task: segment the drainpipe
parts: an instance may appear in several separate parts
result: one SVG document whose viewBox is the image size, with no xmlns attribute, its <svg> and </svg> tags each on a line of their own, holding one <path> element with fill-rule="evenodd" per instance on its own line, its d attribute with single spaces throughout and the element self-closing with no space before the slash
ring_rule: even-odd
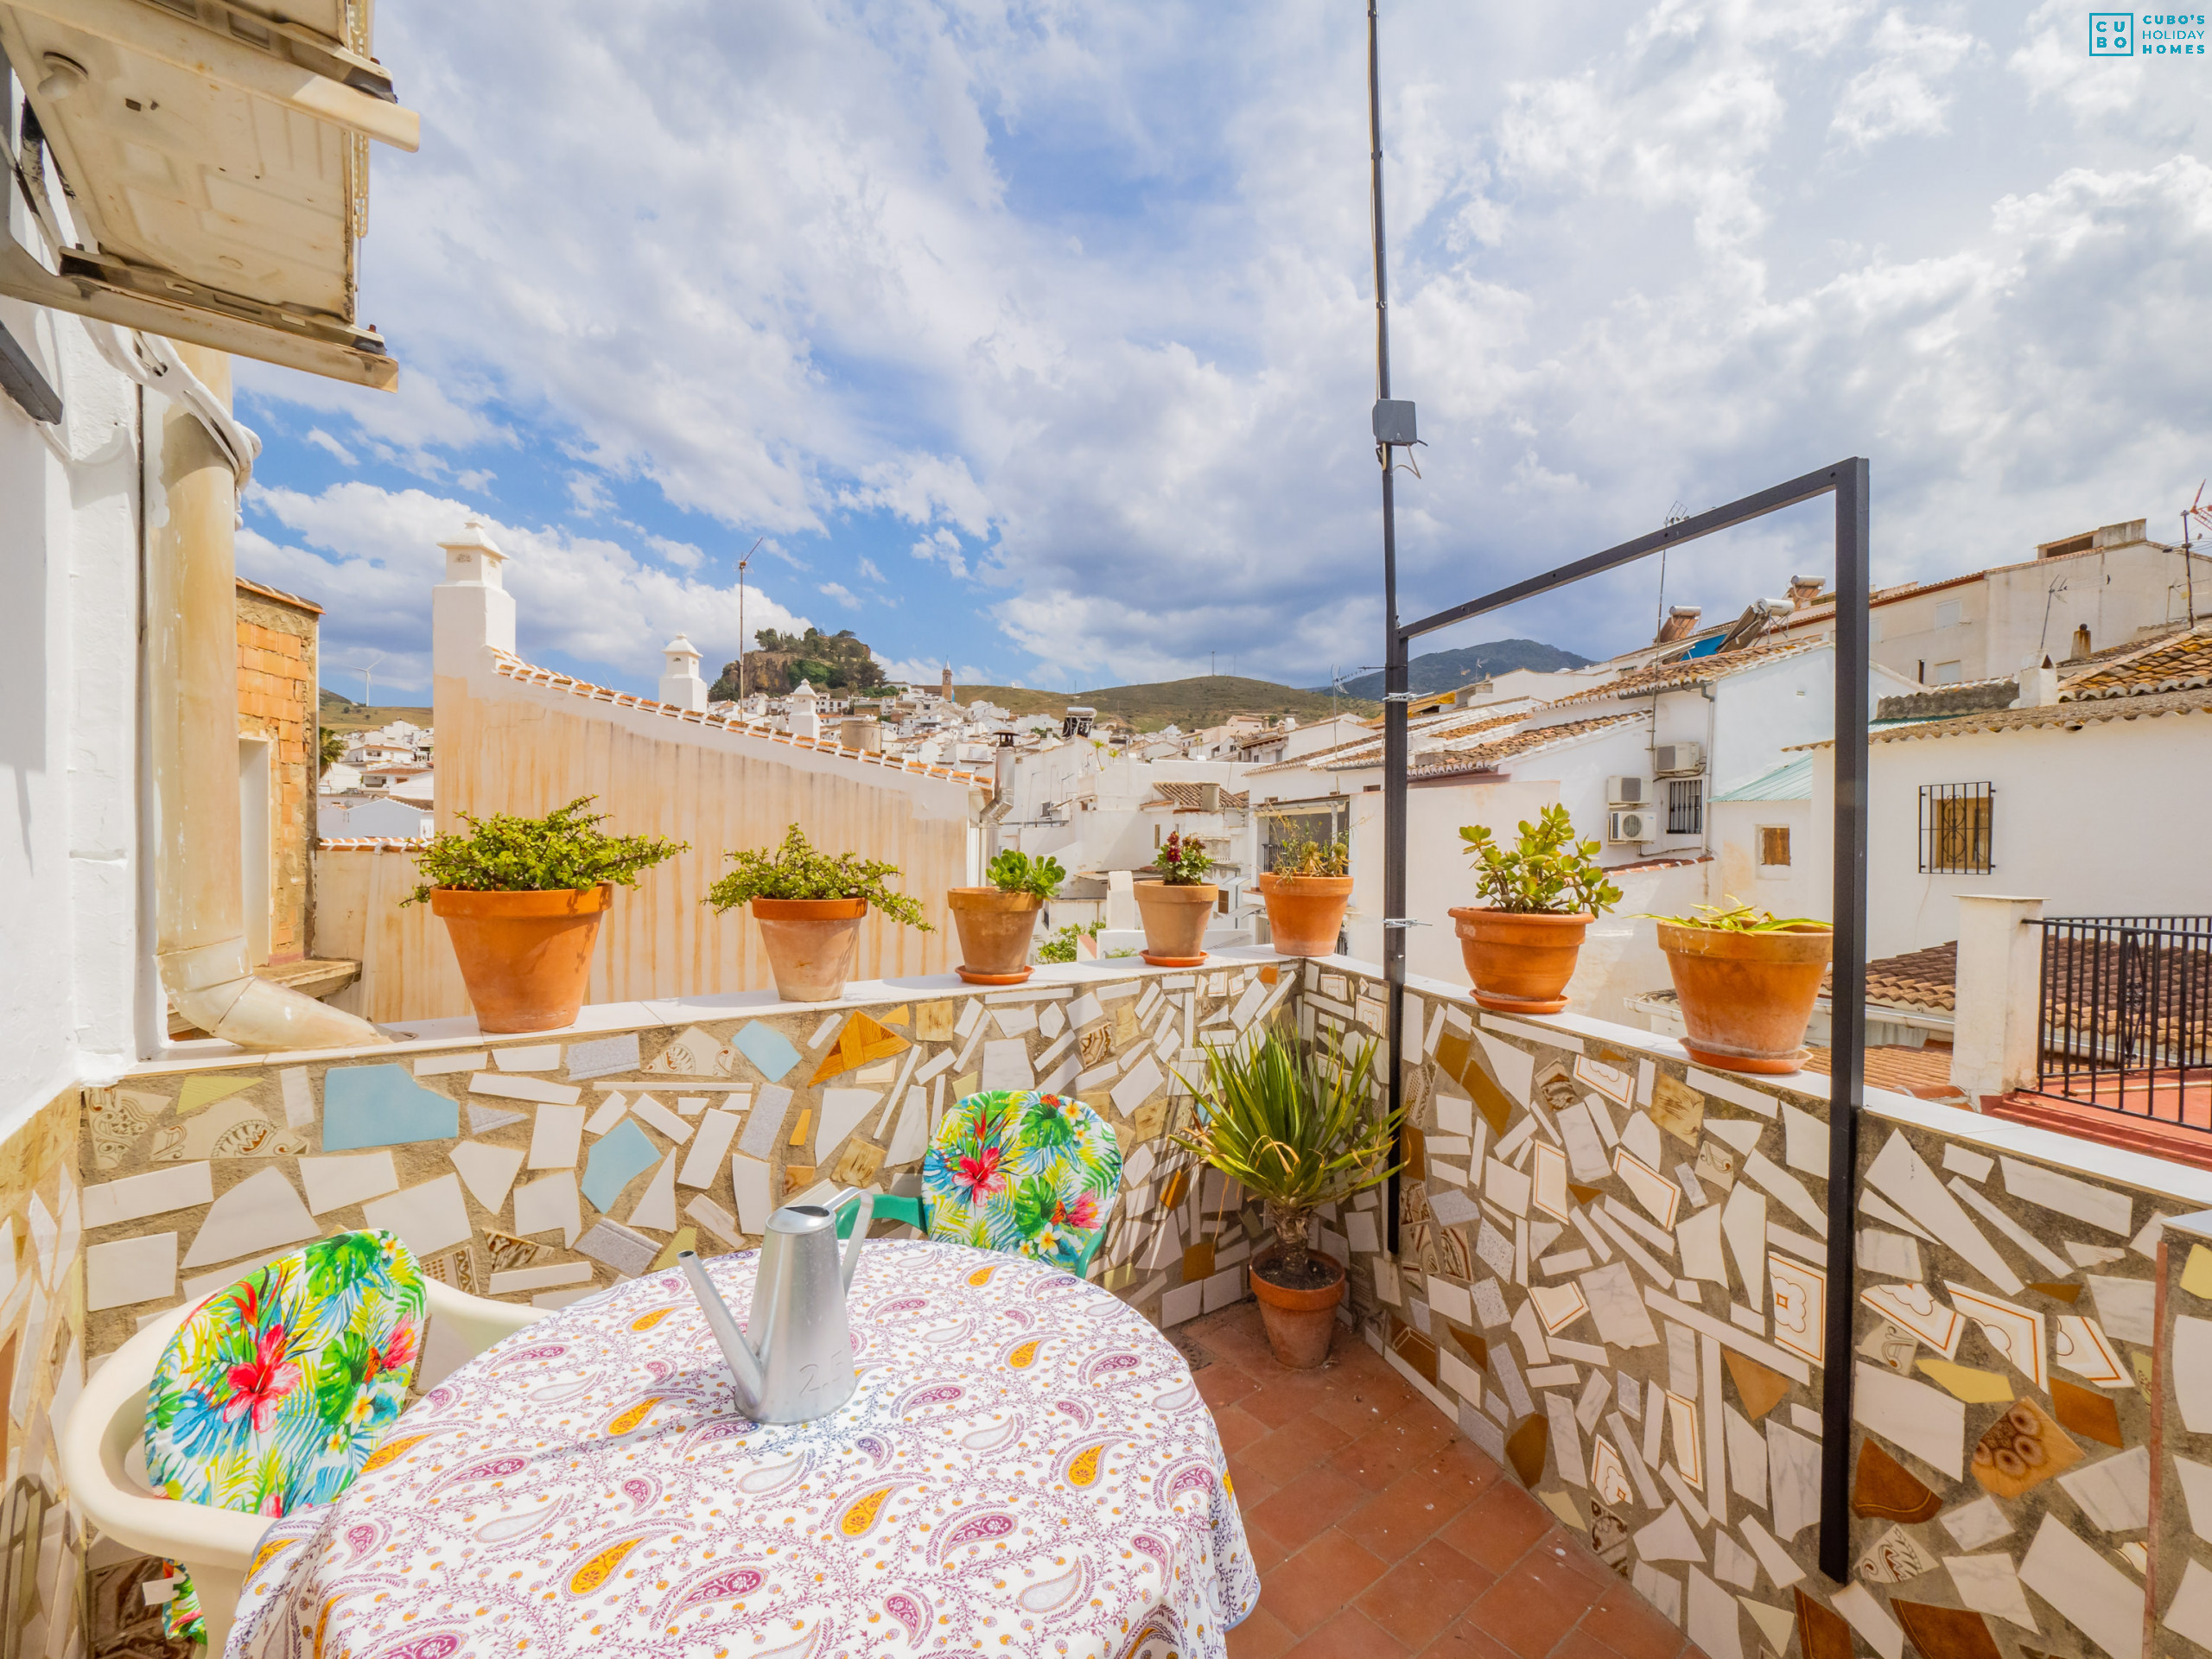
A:
<svg viewBox="0 0 2212 1659">
<path fill-rule="evenodd" d="M 162 982 L 179 1012 L 206 1033 L 251 1050 L 284 1050 L 377 1045 L 391 1041 L 367 1021 L 254 976 L 245 928 L 237 741 L 238 720 L 234 545 L 238 487 L 233 459 L 188 403 L 168 401 L 157 432 L 158 490 L 149 492 L 146 657 L 156 831 L 156 959 Z M 189 346 L 177 347 L 183 364 L 226 410 L 231 380 L 226 354 Z"/>
</svg>

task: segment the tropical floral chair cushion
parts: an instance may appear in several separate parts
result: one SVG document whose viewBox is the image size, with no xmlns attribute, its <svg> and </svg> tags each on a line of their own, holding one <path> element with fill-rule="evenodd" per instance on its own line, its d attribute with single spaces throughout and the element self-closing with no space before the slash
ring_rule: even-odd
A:
<svg viewBox="0 0 2212 1659">
<path fill-rule="evenodd" d="M 964 1097 L 947 1116 L 923 1163 L 930 1237 L 1016 1253 L 1079 1272 L 1105 1224 L 1118 1192 L 1122 1161 L 1116 1139 L 1103 1118 L 1080 1101 L 1033 1092 L 988 1091 Z"/>
<path fill-rule="evenodd" d="M 406 1246 L 390 1231 L 357 1231 L 321 1241 L 260 1268 L 202 1303 L 169 1341 L 150 1382 L 144 1434 L 145 1460 L 150 1480 L 174 1498 L 275 1517 L 331 1501 L 351 1484 L 401 1411 L 417 1363 L 425 1319 L 423 1277 Z M 174 1637 L 188 1635 L 199 1613 L 187 1578 L 177 1582 L 165 1619 Z"/>
</svg>

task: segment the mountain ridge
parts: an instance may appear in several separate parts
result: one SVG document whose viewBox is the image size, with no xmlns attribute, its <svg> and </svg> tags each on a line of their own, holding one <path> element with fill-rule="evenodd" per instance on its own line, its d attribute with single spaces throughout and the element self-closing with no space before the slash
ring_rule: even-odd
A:
<svg viewBox="0 0 2212 1659">
<path fill-rule="evenodd" d="M 1412 658 L 1408 664 L 1408 690 L 1418 696 L 1456 689 L 1483 676 L 1526 669 L 1540 672 L 1589 666 L 1593 660 L 1540 641 L 1516 638 L 1428 653 Z M 1347 694 L 1371 699 L 1380 698 L 1385 688 L 1381 670 L 1342 680 L 1342 688 Z M 1326 693 L 1328 686 L 1313 689 Z"/>
</svg>

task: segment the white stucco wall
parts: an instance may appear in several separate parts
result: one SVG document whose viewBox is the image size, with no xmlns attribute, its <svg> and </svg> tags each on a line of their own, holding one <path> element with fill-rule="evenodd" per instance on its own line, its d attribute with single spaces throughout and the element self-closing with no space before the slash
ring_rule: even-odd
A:
<svg viewBox="0 0 2212 1659">
<path fill-rule="evenodd" d="M 7 573 L 8 604 L 0 607 L 0 891 L 8 907 L 8 948 L 0 957 L 0 1136 L 74 1082 L 111 1078 L 137 1058 L 138 779 L 138 476 L 137 389 L 95 355 L 77 321 L 0 298 L 0 318 L 64 400 L 63 420 L 41 430 L 10 399 L 0 395 L 0 565 Z"/>
<path fill-rule="evenodd" d="M 2212 714 L 2101 721 L 2074 730 L 2056 727 L 1870 745 L 1868 956 L 1877 959 L 1956 938 L 1958 895 L 1998 893 L 2041 897 L 2046 916 L 2212 912 L 2212 867 L 2202 828 L 2212 817 Z M 1993 869 L 1988 874 L 1924 874 L 1918 870 L 1918 791 L 1923 784 L 1992 783 Z M 1833 751 L 1816 754 L 1813 822 L 1816 855 L 1808 874 L 1824 890 L 1832 865 Z"/>
</svg>

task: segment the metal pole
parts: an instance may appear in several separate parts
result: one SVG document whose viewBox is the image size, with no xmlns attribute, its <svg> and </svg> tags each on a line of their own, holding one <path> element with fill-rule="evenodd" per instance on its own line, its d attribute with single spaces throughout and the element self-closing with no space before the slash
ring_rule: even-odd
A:
<svg viewBox="0 0 2212 1659">
<path fill-rule="evenodd" d="M 1849 1582 L 1853 1556 L 1848 1496 L 1851 1474 L 1854 1255 L 1859 1115 L 1863 1109 L 1867 843 L 1870 486 L 1868 461 L 1855 457 L 1837 467 L 1834 495 L 1836 605 L 1834 675 L 1834 949 L 1831 1003 L 1827 1286 L 1823 1369 L 1820 1566 L 1836 1584 Z"/>
<path fill-rule="evenodd" d="M 1401 1058 L 1404 1014 L 1404 929 L 1389 925 L 1406 915 L 1407 708 L 1402 697 L 1408 688 L 1407 645 L 1399 626 L 1395 563 L 1393 451 L 1388 444 L 1379 444 L 1386 636 L 1384 674 L 1384 820 L 1385 849 L 1382 948 L 1387 996 L 1387 1106 L 1394 1116 L 1402 1109 L 1403 1083 Z M 1380 127 L 1377 0 L 1368 0 L 1368 80 L 1370 136 L 1372 238 L 1376 302 L 1376 399 L 1391 397 L 1388 319 L 1382 149 Z M 1394 1173 L 1389 1184 L 1386 1222 L 1388 1247 L 1394 1255 L 1399 1243 L 1399 1178 Z"/>
</svg>

